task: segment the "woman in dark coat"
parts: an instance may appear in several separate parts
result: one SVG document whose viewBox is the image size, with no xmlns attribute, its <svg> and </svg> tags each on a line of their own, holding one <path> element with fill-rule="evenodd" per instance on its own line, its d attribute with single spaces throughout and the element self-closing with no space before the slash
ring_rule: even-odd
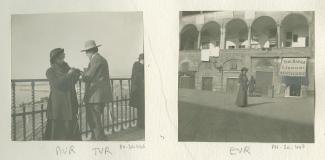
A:
<svg viewBox="0 0 325 160">
<path fill-rule="evenodd" d="M 247 106 L 247 95 L 248 83 L 248 79 L 246 75 L 246 74 L 248 70 L 246 67 L 244 67 L 241 69 L 241 73 L 239 77 L 239 82 L 240 84 L 238 93 L 236 101 L 236 105 L 240 107 L 244 107 Z"/>
<path fill-rule="evenodd" d="M 48 104 L 47 109 L 47 123 L 45 135 L 45 140 L 81 140 L 81 135 L 79 131 L 79 127 L 77 122 L 78 106 L 78 102 L 75 89 L 75 84 L 78 80 L 80 75 L 80 70 L 70 68 L 68 64 L 64 60 L 65 56 L 64 49 L 60 48 L 56 48 L 51 51 L 50 56 L 51 67 L 46 71 L 46 76 L 49 81 L 50 88 L 50 92 Z"/>
<path fill-rule="evenodd" d="M 145 104 L 144 82 L 144 54 L 140 54 L 139 56 L 139 60 L 137 61 L 133 64 L 131 82 L 131 87 L 130 102 L 130 106 L 137 108 L 138 127 L 144 129 L 145 125 Z"/>
</svg>

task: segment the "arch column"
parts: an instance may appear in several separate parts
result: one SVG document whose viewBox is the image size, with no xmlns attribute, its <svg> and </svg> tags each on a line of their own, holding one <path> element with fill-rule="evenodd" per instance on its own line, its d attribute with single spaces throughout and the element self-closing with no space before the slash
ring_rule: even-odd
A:
<svg viewBox="0 0 325 160">
<path fill-rule="evenodd" d="M 220 28 L 220 49 L 225 49 L 226 39 L 226 30 L 225 25 L 222 25 Z"/>
<path fill-rule="evenodd" d="M 198 36 L 197 45 L 197 49 L 200 49 L 201 39 L 201 28 L 198 32 Z"/>
<path fill-rule="evenodd" d="M 277 47 L 280 48 L 281 48 L 281 24 L 277 24 Z"/>
<path fill-rule="evenodd" d="M 314 46 L 314 43 L 313 45 L 314 42 L 313 43 L 314 32 L 314 26 L 312 22 L 311 21 L 308 25 L 308 46 L 306 47 Z"/>
<path fill-rule="evenodd" d="M 248 28 L 248 48 L 251 48 L 251 42 L 252 36 L 251 29 L 251 25 L 249 25 Z"/>
</svg>

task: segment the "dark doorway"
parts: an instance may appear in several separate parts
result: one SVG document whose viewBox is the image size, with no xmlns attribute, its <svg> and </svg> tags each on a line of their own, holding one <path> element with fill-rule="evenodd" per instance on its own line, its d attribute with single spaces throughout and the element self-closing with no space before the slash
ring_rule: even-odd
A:
<svg viewBox="0 0 325 160">
<path fill-rule="evenodd" d="M 227 93 L 232 94 L 237 93 L 238 89 L 238 85 L 239 79 L 237 78 L 227 78 L 226 91 Z"/>
<path fill-rule="evenodd" d="M 208 90 L 212 91 L 212 82 L 213 78 L 211 77 L 202 77 L 202 90 Z"/>
<path fill-rule="evenodd" d="M 195 87 L 195 78 L 192 76 L 180 76 L 180 80 L 179 87 L 181 88 L 185 88 L 194 89 Z"/>
<path fill-rule="evenodd" d="M 302 78 L 300 77 L 288 77 L 287 79 L 287 83 L 289 87 L 290 91 L 289 89 L 289 96 L 300 96 L 301 94 L 301 90 Z"/>
<path fill-rule="evenodd" d="M 290 96 L 300 96 L 301 90 L 301 85 L 299 84 L 291 84 L 290 87 Z"/>
<path fill-rule="evenodd" d="M 268 95 L 269 93 L 269 89 L 272 89 L 273 79 L 273 72 L 257 71 L 256 72 L 256 92 L 260 93 L 262 95 Z"/>
</svg>

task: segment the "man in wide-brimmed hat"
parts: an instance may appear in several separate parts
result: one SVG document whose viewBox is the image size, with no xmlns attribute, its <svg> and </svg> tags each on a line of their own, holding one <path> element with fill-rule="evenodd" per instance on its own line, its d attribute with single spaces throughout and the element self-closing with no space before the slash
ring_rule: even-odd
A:
<svg viewBox="0 0 325 160">
<path fill-rule="evenodd" d="M 112 101 L 112 97 L 111 88 L 109 81 L 109 69 L 107 60 L 102 56 L 98 52 L 98 47 L 102 45 L 97 45 L 94 40 L 90 40 L 85 42 L 85 48 L 81 51 L 86 53 L 90 61 L 90 62 L 82 77 L 86 84 L 85 91 L 84 101 L 86 105 L 87 121 L 93 133 L 92 139 L 99 140 L 104 140 L 105 136 L 102 124 L 101 117 L 105 103 Z"/>
</svg>

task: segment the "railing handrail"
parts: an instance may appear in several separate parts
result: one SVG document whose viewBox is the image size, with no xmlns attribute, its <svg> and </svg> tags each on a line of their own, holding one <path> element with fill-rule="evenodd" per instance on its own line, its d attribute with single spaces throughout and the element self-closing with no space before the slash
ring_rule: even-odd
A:
<svg viewBox="0 0 325 160">
<path fill-rule="evenodd" d="M 11 79 L 11 82 L 34 82 L 32 81 L 37 82 L 46 82 L 49 80 L 45 78 L 41 78 L 43 79 Z M 129 80 L 132 78 L 111 78 L 108 80 Z M 81 80 L 83 79 L 78 79 Z"/>
</svg>

